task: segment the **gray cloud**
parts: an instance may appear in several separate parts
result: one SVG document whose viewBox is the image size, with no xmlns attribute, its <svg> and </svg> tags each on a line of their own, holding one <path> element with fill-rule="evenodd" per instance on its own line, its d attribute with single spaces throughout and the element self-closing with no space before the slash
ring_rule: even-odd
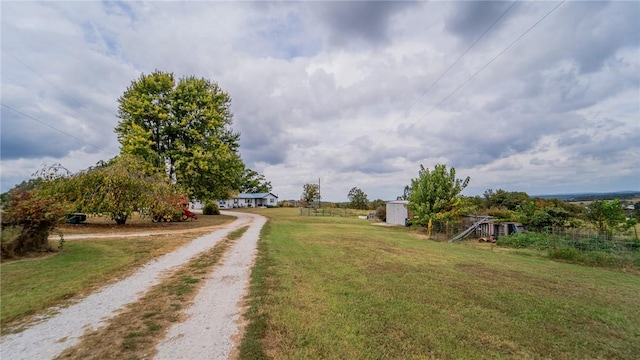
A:
<svg viewBox="0 0 640 360">
<path fill-rule="evenodd" d="M 581 73 L 591 73 L 600 69 L 604 66 L 606 60 L 614 56 L 619 48 L 630 46 L 636 46 L 640 41 L 640 24 L 637 20 L 640 13 L 640 3 L 636 2 L 625 4 L 619 4 L 615 2 L 598 2 L 578 2 L 570 4 L 573 15 L 565 25 L 567 38 L 571 40 L 566 42 L 566 50 L 579 65 Z"/>
<path fill-rule="evenodd" d="M 470 43 L 480 36 L 511 4 L 503 1 L 462 1 L 454 3 L 454 7 L 447 18 L 446 29 L 456 35 L 464 39 L 466 43 Z M 500 23 L 495 24 L 499 27 Z"/>
<path fill-rule="evenodd" d="M 452 63 L 465 47 L 511 4 L 500 2 L 256 2 L 252 3 L 204 2 L 49 3 L 3 2 L 2 23 L 3 48 L 39 72 L 39 76 L 2 51 L 2 103 L 54 125 L 84 141 L 79 141 L 2 109 L 2 190 L 21 177 L 28 178 L 45 159 L 58 161 L 73 169 L 86 168 L 119 152 L 115 134 L 117 99 L 134 78 L 157 69 L 180 76 L 195 75 L 214 80 L 232 96 L 233 128 L 241 133 L 241 155 L 248 166 L 266 175 L 282 198 L 298 198 L 303 184 L 322 178 L 324 199 L 342 201 L 352 186 L 360 187 L 372 198 L 394 199 L 417 173 L 420 163 L 432 168 L 437 162 L 456 167 L 460 176 L 472 176 L 471 192 L 494 188 L 543 193 L 565 189 L 634 188 L 640 163 L 630 157 L 638 152 L 640 77 L 638 2 L 566 2 L 473 78 L 469 78 L 558 3 L 519 2 L 488 34 L 429 91 L 430 86 Z M 85 143 L 97 144 L 103 151 L 92 148 Z"/>
<path fill-rule="evenodd" d="M 389 41 L 388 27 L 391 20 L 395 14 L 416 4 L 411 2 L 397 1 L 349 1 L 345 2 L 334 2 L 316 3 L 312 9 L 318 16 L 321 22 L 329 31 L 329 40 L 332 45 L 341 48 L 349 46 L 375 46 L 384 44 Z"/>
</svg>

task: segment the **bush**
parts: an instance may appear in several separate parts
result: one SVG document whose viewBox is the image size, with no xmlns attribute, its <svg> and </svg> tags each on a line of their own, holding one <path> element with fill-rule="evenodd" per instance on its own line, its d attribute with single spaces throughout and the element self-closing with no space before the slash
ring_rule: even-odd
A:
<svg viewBox="0 0 640 360">
<path fill-rule="evenodd" d="M 511 247 L 516 248 L 528 248 L 540 250 L 549 249 L 549 243 L 548 236 L 544 234 L 532 232 L 526 232 L 524 233 L 516 233 L 506 236 L 500 236 L 495 243 L 499 246 Z"/>
<path fill-rule="evenodd" d="M 217 204 L 212 202 L 209 202 L 205 204 L 203 208 L 203 214 L 206 215 L 220 215 L 220 211 L 218 206 Z"/>
<path fill-rule="evenodd" d="M 2 258 L 20 257 L 32 253 L 55 251 L 49 244 L 48 237 L 58 223 L 62 221 L 70 210 L 70 206 L 60 197 L 53 195 L 42 189 L 46 186 L 51 186 L 51 182 L 45 183 L 39 188 L 30 190 L 14 189 L 10 192 L 9 197 L 2 220 L 2 229 L 3 233 L 1 245 L 1 254 Z"/>
<path fill-rule="evenodd" d="M 386 205 L 384 206 L 379 206 L 376 208 L 376 212 L 375 216 L 381 221 L 385 221 L 386 223 Z"/>
</svg>

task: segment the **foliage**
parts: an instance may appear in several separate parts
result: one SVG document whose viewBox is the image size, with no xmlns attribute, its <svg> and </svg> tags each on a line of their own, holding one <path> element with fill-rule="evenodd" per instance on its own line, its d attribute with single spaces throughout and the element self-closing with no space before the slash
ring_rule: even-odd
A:
<svg viewBox="0 0 640 360">
<path fill-rule="evenodd" d="M 386 210 L 386 201 L 385 201 L 381 199 L 376 199 L 370 203 L 370 208 L 373 209 L 377 209 L 382 206 L 383 208 L 384 206 Z"/>
<path fill-rule="evenodd" d="M 42 183 L 43 179 L 39 177 L 38 177 L 23 181 L 19 184 L 15 186 L 11 190 L 4 193 L 0 194 L 0 205 L 5 206 L 10 199 L 10 192 L 13 190 L 25 190 L 23 191 L 31 190 L 38 187 Z M 62 166 L 57 164 L 53 166 Z"/>
<path fill-rule="evenodd" d="M 548 250 L 550 259 L 559 259 L 592 266 L 621 267 L 640 265 L 640 242 L 623 237 L 617 238 L 605 238 L 588 233 L 576 232 L 566 232 L 566 228 L 558 227 L 548 233 L 530 232 L 513 234 L 499 237 L 496 242 L 497 246 L 525 249 Z"/>
<path fill-rule="evenodd" d="M 288 200 L 282 200 L 278 202 L 278 207 L 295 207 L 295 204 L 292 202 Z"/>
<path fill-rule="evenodd" d="M 378 206 L 376 209 L 376 218 L 380 220 L 381 221 L 386 222 L 386 206 Z"/>
<path fill-rule="evenodd" d="M 265 176 L 251 169 L 245 168 L 240 184 L 240 186 L 238 190 L 242 193 L 266 193 L 271 192 L 272 188 L 271 182 L 266 180 Z"/>
<path fill-rule="evenodd" d="M 533 200 L 526 200 L 516 206 L 515 211 L 517 215 L 517 220 L 528 228 L 540 231 L 548 228 L 562 226 L 569 226 L 576 217 L 581 216 L 582 208 L 569 204 L 557 199 L 543 199 L 537 198 Z"/>
<path fill-rule="evenodd" d="M 359 209 L 363 210 L 368 208 L 368 199 L 366 193 L 357 187 L 353 187 L 348 193 L 348 197 L 350 201 L 349 207 L 355 209 Z"/>
<path fill-rule="evenodd" d="M 446 224 L 457 216 L 466 209 L 466 204 L 461 195 L 462 190 L 468 185 L 470 178 L 468 177 L 463 180 L 456 178 L 455 168 L 447 169 L 446 164 L 437 164 L 432 172 L 421 165 L 418 178 L 411 180 L 411 188 L 408 208 L 420 224 L 424 225 L 428 225 L 430 233 L 430 225 L 432 221 L 439 221 Z"/>
<path fill-rule="evenodd" d="M 587 208 L 586 218 L 594 224 L 598 229 L 601 235 L 611 234 L 615 230 L 631 227 L 632 223 L 626 223 L 626 215 L 619 199 L 616 199 L 611 201 L 606 201 L 598 200 L 591 203 Z"/>
<path fill-rule="evenodd" d="M 319 184 L 314 184 L 308 183 L 303 186 L 303 192 L 301 196 L 301 201 L 305 202 L 307 206 L 311 205 L 315 202 L 321 201 L 320 200 Z"/>
<path fill-rule="evenodd" d="M 516 233 L 499 237 L 495 243 L 499 246 L 517 248 L 526 248 L 540 250 L 544 250 L 549 248 L 549 239 L 547 235 L 542 233 L 530 232 L 523 233 Z"/>
<path fill-rule="evenodd" d="M 177 182 L 185 191 L 188 196 L 200 200 L 227 198 L 230 192 L 236 188 L 244 170 L 244 165 L 238 153 L 239 135 L 231 131 L 232 117 L 230 109 L 230 96 L 219 88 L 216 83 L 203 78 L 189 77 L 182 78 L 175 82 L 173 74 L 156 71 L 149 75 L 142 75 L 130 85 L 119 99 L 118 116 L 121 120 L 115 129 L 121 146 L 121 153 L 137 155 L 147 160 L 147 171 L 151 168 L 163 168 L 170 179 Z"/>
<path fill-rule="evenodd" d="M 109 214 L 110 218 L 118 224 L 125 224 L 132 213 L 141 209 L 147 210 L 149 214 L 155 218 L 174 217 L 179 211 L 180 193 L 175 185 L 170 184 L 161 172 L 147 173 L 146 163 L 138 157 L 127 155 L 121 155 L 105 163 L 101 163 L 97 166 L 84 171 L 73 177 L 67 192 L 71 199 L 75 199 L 79 210 L 92 214 Z"/>
<path fill-rule="evenodd" d="M 488 215 L 494 217 L 496 221 L 518 221 L 518 214 L 515 212 L 504 207 L 491 207 L 483 210 L 483 214 Z"/>
<path fill-rule="evenodd" d="M 204 205 L 203 210 L 203 214 L 206 215 L 220 215 L 220 211 L 218 205 L 214 202 L 208 202 Z"/>
<path fill-rule="evenodd" d="M 397 197 L 396 200 L 409 200 L 409 199 L 411 195 L 411 187 L 408 185 L 404 186 L 403 195 Z"/>
<path fill-rule="evenodd" d="M 72 211 L 71 205 L 65 198 L 61 190 L 68 181 L 69 172 L 59 164 L 54 164 L 39 171 L 35 180 L 20 184 L 8 193 L 7 200 L 2 219 L 3 233 L 12 227 L 18 231 L 8 231 L 12 236 L 8 238 L 3 237 L 1 254 L 3 258 L 25 255 L 32 252 L 41 252 L 52 251 L 48 241 L 49 234 L 55 229 L 56 224 L 65 218 L 66 214 Z"/>
<path fill-rule="evenodd" d="M 500 189 L 494 191 L 493 189 L 487 189 L 483 195 L 486 202 L 485 207 L 504 207 L 510 210 L 516 210 L 516 207 L 526 201 L 531 200 L 527 193 L 523 192 L 511 192 Z"/>
<path fill-rule="evenodd" d="M 531 229 L 541 230 L 557 226 L 564 226 L 571 217 L 572 215 L 568 210 L 563 207 L 555 205 L 549 205 L 544 201 L 540 202 L 526 201 L 516 207 L 516 212 L 518 213 L 519 221 L 525 226 Z"/>
</svg>

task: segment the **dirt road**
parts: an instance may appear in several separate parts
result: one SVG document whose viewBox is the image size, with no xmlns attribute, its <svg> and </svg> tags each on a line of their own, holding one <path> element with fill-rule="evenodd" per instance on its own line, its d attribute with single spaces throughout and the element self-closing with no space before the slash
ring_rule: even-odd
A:
<svg viewBox="0 0 640 360">
<path fill-rule="evenodd" d="M 197 238 L 187 245 L 148 263 L 130 277 L 102 289 L 71 306 L 60 310 L 58 314 L 41 322 L 32 325 L 22 332 L 3 336 L 0 342 L 0 359 L 52 359 L 67 348 L 76 344 L 85 331 L 99 329 L 125 305 L 135 301 L 148 289 L 157 284 L 165 273 L 183 264 L 196 255 L 213 247 L 229 233 L 243 226 L 251 226 L 225 255 L 221 263 L 209 277 L 195 300 L 194 305 L 186 310 L 189 317 L 187 321 L 170 328 L 166 339 L 159 344 L 157 359 L 227 359 L 233 349 L 232 337 L 240 331 L 241 304 L 249 283 L 250 270 L 255 256 L 256 246 L 260 231 L 266 220 L 263 216 L 241 213 L 226 213 L 238 217 L 235 221 L 207 235 Z"/>
</svg>

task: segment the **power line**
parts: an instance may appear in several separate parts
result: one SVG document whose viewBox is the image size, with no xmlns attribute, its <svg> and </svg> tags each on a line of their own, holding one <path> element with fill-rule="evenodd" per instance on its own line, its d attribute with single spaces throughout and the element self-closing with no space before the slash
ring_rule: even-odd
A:
<svg viewBox="0 0 640 360">
<path fill-rule="evenodd" d="M 467 48 L 443 73 L 439 75 L 437 79 L 404 111 L 408 112 L 412 108 L 436 85 L 467 53 L 488 33 L 495 25 L 517 2 L 516 0 L 496 18 L 490 26 L 486 28 L 482 34 L 471 44 Z"/>
<path fill-rule="evenodd" d="M 48 83 L 59 91 L 70 99 L 80 107 L 84 107 L 85 106 L 70 95 L 55 84 L 47 79 L 31 67 L 14 55 L 6 50 L 5 48 L 0 46 L 0 49 L 13 58 L 25 67 L 30 70 Z"/>
<path fill-rule="evenodd" d="M 0 105 L 12 111 L 21 115 L 37 122 L 41 124 L 57 131 L 77 140 L 82 142 L 95 148 L 101 151 L 108 151 L 98 146 L 88 142 L 65 131 L 48 124 L 34 117 L 24 113 L 9 106 L 2 103 Z"/>
<path fill-rule="evenodd" d="M 408 127 L 401 133 L 406 133 L 416 125 L 420 121 L 432 113 L 441 105 L 458 91 L 472 80 L 481 72 L 491 64 L 528 33 L 564 3 L 567 0 L 564 0 L 559 3 L 553 8 L 544 15 L 536 22 L 501 51 L 488 62 L 455 89 L 434 106 L 430 111 L 426 113 Z"/>
</svg>

